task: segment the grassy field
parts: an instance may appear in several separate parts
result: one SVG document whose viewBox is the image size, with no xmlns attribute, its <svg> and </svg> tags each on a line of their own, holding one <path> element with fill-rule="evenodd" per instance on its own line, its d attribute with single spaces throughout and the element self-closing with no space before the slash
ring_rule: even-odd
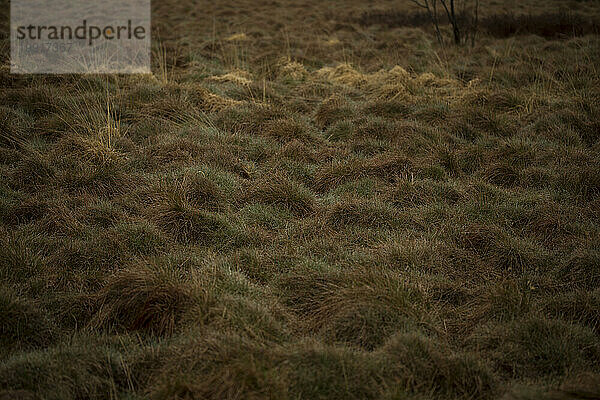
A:
<svg viewBox="0 0 600 400">
<path fill-rule="evenodd" d="M 599 1 L 483 1 L 479 35 L 474 46 L 438 45 L 431 25 L 409 1 L 320 0 L 153 1 L 153 76 L 19 76 L 9 74 L 8 2 L 1 0 L 0 63 L 0 399 L 533 399 L 588 399 L 600 397 L 600 27 Z"/>
</svg>

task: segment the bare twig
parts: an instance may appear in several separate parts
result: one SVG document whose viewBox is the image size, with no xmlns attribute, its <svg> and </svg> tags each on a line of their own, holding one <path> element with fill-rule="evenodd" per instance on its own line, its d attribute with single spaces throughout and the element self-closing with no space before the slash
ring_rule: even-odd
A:
<svg viewBox="0 0 600 400">
<path fill-rule="evenodd" d="M 453 40 L 456 45 L 460 45 L 464 43 L 468 43 L 470 38 L 471 45 L 474 46 L 478 27 L 479 0 L 415 0 L 411 0 L 415 5 L 426 10 L 434 26 L 437 40 L 442 46 L 444 43 L 440 28 L 440 20 L 438 10 L 438 1 L 442 6 L 446 17 L 452 28 Z"/>
</svg>

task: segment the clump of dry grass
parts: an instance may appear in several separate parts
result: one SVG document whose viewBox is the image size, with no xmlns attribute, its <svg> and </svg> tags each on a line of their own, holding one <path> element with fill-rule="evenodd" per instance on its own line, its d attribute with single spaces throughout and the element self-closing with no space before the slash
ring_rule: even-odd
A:
<svg viewBox="0 0 600 400">
<path fill-rule="evenodd" d="M 199 337 L 190 336 L 173 347 L 167 355 L 163 374 L 157 374 L 151 382 L 151 396 L 157 398 L 182 397 L 204 398 L 208 399 L 231 398 L 236 396 L 285 398 L 288 393 L 285 377 L 285 372 L 280 369 L 273 351 L 264 350 L 253 341 L 245 337 L 231 333 L 221 334 L 213 331 Z"/>
<path fill-rule="evenodd" d="M 348 99 L 336 94 L 329 97 L 320 104 L 315 115 L 315 121 L 318 127 L 325 129 L 337 121 L 351 118 L 355 112 L 354 107 Z"/>
<path fill-rule="evenodd" d="M 217 76 L 210 77 L 210 79 L 219 82 L 229 82 L 244 86 L 249 86 L 252 82 L 250 74 L 246 71 L 240 70 L 234 70 L 225 74 Z"/>
<path fill-rule="evenodd" d="M 146 202 L 148 206 L 143 212 L 154 222 L 177 240 L 186 243 L 209 243 L 223 232 L 231 230 L 229 224 L 218 212 L 224 210 L 226 204 L 225 195 L 219 187 L 200 172 L 194 171 L 188 171 L 178 175 L 168 176 L 148 191 L 139 194 L 138 196 L 147 196 Z"/>
<path fill-rule="evenodd" d="M 1 285 L 0 290 L 0 318 L 3 322 L 0 329 L 0 342 L 2 345 L 2 350 L 0 350 L 0 358 L 6 357 L 9 349 L 13 351 L 16 349 L 23 351 L 47 346 L 55 341 L 57 334 L 55 325 L 51 315 L 38 304 L 34 301 L 27 299 L 23 299 L 7 287 Z"/>
<path fill-rule="evenodd" d="M 97 311 L 88 324 L 88 329 L 104 329 L 108 331 L 141 331 L 161 336 L 170 335 L 180 328 L 186 313 L 192 310 L 199 312 L 207 307 L 211 300 L 211 293 L 196 279 L 182 276 L 176 271 L 137 267 L 117 273 L 95 297 Z M 202 316 L 196 315 L 197 320 L 201 320 Z"/>
<path fill-rule="evenodd" d="M 303 80 L 308 76 L 308 72 L 304 66 L 304 65 L 296 61 L 292 61 L 286 58 L 284 58 L 279 61 L 278 66 L 278 71 L 279 77 L 290 78 L 296 80 Z"/>
<path fill-rule="evenodd" d="M 284 141 L 296 140 L 307 141 L 316 141 L 318 139 L 312 127 L 304 121 L 300 119 L 288 118 L 283 118 L 266 122 L 259 133 L 263 135 Z"/>
<path fill-rule="evenodd" d="M 408 117 L 411 113 L 411 107 L 404 102 L 397 100 L 374 100 L 374 101 L 365 102 L 364 111 L 366 114 L 386 118 L 399 118 Z"/>
<path fill-rule="evenodd" d="M 437 77 L 431 73 L 424 73 L 415 77 L 411 76 L 405 69 L 397 65 L 388 70 L 381 70 L 371 74 L 365 74 L 358 71 L 352 66 L 348 64 L 340 64 L 335 67 L 325 67 L 315 72 L 317 78 L 327 80 L 335 84 L 344 85 L 362 89 L 369 98 L 375 100 L 401 100 L 413 102 L 416 94 L 439 92 L 444 95 L 455 97 L 460 96 L 461 83 L 451 79 Z"/>
<path fill-rule="evenodd" d="M 589 291 L 581 289 L 578 289 L 550 298 L 542 300 L 540 305 L 543 313 L 558 319 L 570 321 L 587 327 L 597 333 L 600 331 L 600 290 L 596 289 Z"/>
<path fill-rule="evenodd" d="M 195 198 L 193 193 L 189 193 L 185 181 L 180 181 L 167 188 L 159 194 L 157 199 L 147 211 L 149 218 L 177 240 L 186 243 L 202 243 L 209 244 L 220 238 L 224 239 L 228 232 L 232 231 L 227 219 L 217 213 L 201 208 L 210 205 L 210 196 L 215 194 L 206 191 L 202 194 L 202 189 L 210 189 L 211 185 L 195 187 L 201 191 L 195 194 L 200 196 Z"/>
<path fill-rule="evenodd" d="M 496 267 L 496 273 L 500 274 L 511 273 L 522 274 L 536 270 L 542 269 L 546 265 L 548 254 L 539 248 L 537 244 L 521 238 L 513 236 L 503 231 L 492 225 L 486 226 L 477 224 L 473 224 L 462 229 L 457 236 L 457 244 L 461 247 L 468 250 L 473 251 L 489 263 Z"/>
<path fill-rule="evenodd" d="M 14 182 L 13 186 L 28 193 L 35 193 L 39 189 L 50 186 L 57 173 L 57 167 L 51 162 L 53 161 L 49 155 L 35 151 L 22 152 L 20 157 L 15 161 L 16 167 L 8 174 L 7 178 Z"/>
<path fill-rule="evenodd" d="M 399 180 L 390 191 L 389 198 L 393 203 L 401 207 L 411 207 L 420 206 L 440 201 L 450 204 L 455 204 L 464 198 L 465 194 L 460 191 L 456 186 L 445 182 L 438 182 L 431 179 L 425 179 L 421 180 Z"/>
<path fill-rule="evenodd" d="M 160 182 L 156 189 L 158 196 L 170 197 L 177 201 L 186 202 L 198 208 L 209 210 L 220 210 L 226 201 L 224 194 L 220 188 L 213 181 L 209 179 L 201 172 L 188 171 L 179 176 L 169 177 L 165 180 Z"/>
<path fill-rule="evenodd" d="M 320 191 L 326 191 L 343 183 L 365 177 L 378 177 L 388 181 L 392 180 L 397 176 L 409 175 L 412 168 L 412 162 L 407 158 L 401 155 L 395 154 L 382 154 L 366 159 L 356 159 L 340 162 L 333 162 L 320 168 L 315 173 L 315 188 Z"/>
<path fill-rule="evenodd" d="M 302 274 L 292 273 L 285 275 L 279 280 L 278 285 L 286 294 L 286 303 L 301 316 L 301 328 L 312 332 L 317 332 L 327 340 L 336 343 L 344 343 L 361 347 L 371 350 L 381 345 L 389 336 L 398 331 L 426 328 L 425 311 L 428 307 L 427 296 L 421 287 L 403 281 L 397 273 L 374 273 L 364 269 L 358 269 L 342 273 L 319 274 L 312 272 Z"/>
<path fill-rule="evenodd" d="M 283 109 L 267 105 L 253 104 L 243 107 L 233 108 L 221 112 L 216 125 L 222 126 L 227 131 L 249 134 L 259 134 L 264 128 L 267 123 L 286 118 L 287 114 Z"/>
<path fill-rule="evenodd" d="M 73 193 L 88 193 L 100 196 L 111 197 L 126 191 L 132 187 L 133 177 L 126 169 L 126 161 L 124 155 L 114 147 L 115 142 L 110 140 L 104 143 L 97 141 L 101 139 L 91 139 L 82 135 L 73 133 L 64 136 L 58 142 L 50 154 L 41 156 L 43 161 L 47 156 L 49 164 L 54 168 L 52 183 Z"/>
<path fill-rule="evenodd" d="M 496 165 L 491 165 L 483 172 L 483 176 L 485 180 L 492 184 L 500 186 L 509 187 L 514 186 L 518 184 L 519 176 L 518 174 L 512 166 L 505 164 L 500 164 Z"/>
<path fill-rule="evenodd" d="M 285 174 L 276 171 L 275 173 L 250 184 L 243 197 L 241 202 L 248 203 L 254 202 L 283 207 L 297 215 L 306 215 L 315 211 L 317 207 L 315 196 L 309 189 L 291 179 Z"/>
<path fill-rule="evenodd" d="M 358 199 L 347 199 L 333 205 L 326 211 L 325 220 L 328 225 L 338 228 L 342 228 L 346 226 L 353 225 L 377 228 L 393 228 L 401 223 L 400 218 L 396 210 L 387 204 Z"/>
<path fill-rule="evenodd" d="M 18 286 L 23 283 L 35 281 L 40 274 L 40 270 L 42 266 L 40 255 L 36 251 L 32 251 L 30 242 L 21 236 L 10 231 L 0 230 L 0 276 L 5 284 Z"/>
<path fill-rule="evenodd" d="M 392 334 L 398 331 L 420 329 L 420 324 L 427 325 L 420 319 L 424 317 L 423 310 L 427 308 L 427 303 L 423 294 L 418 288 L 403 284 L 390 274 L 390 276 L 383 275 L 382 280 L 373 279 L 362 284 L 348 287 L 335 288 L 326 294 L 326 298 L 314 312 L 310 319 L 312 325 L 328 340 L 355 345 L 371 350 L 379 346 Z M 347 278 L 360 280 L 359 276 Z"/>
<path fill-rule="evenodd" d="M 589 329 L 576 325 L 569 325 L 559 320 L 551 320 L 535 318 L 528 318 L 504 324 L 483 326 L 469 338 L 476 347 L 488 352 L 490 357 L 494 360 L 500 373 L 509 377 L 533 377 L 543 375 L 563 375 L 565 371 L 578 369 L 582 372 L 589 368 L 594 368 L 597 363 L 600 347 L 597 336 Z"/>
<path fill-rule="evenodd" d="M 1 107 L 0 110 L 0 135 L 0 143 L 5 147 L 9 146 L 11 147 L 18 148 L 27 144 L 27 137 L 31 129 L 31 124 L 26 115 L 21 114 L 15 110 L 7 107 Z"/>
<path fill-rule="evenodd" d="M 596 268 L 600 259 L 600 253 L 594 249 L 575 249 L 572 253 L 557 266 L 556 274 L 558 279 L 572 287 L 578 287 L 592 289 L 597 289 L 600 285 L 600 275 Z"/>
<path fill-rule="evenodd" d="M 449 397 L 464 398 L 474 397 L 483 398 L 491 398 L 495 395 L 498 383 L 491 370 L 470 354 L 457 354 L 450 349 L 446 345 L 426 336 L 414 334 L 398 334 L 387 341 L 384 347 L 380 350 L 389 364 L 389 373 L 396 376 L 401 385 L 407 392 L 417 393 L 426 392 L 444 395 Z"/>
</svg>

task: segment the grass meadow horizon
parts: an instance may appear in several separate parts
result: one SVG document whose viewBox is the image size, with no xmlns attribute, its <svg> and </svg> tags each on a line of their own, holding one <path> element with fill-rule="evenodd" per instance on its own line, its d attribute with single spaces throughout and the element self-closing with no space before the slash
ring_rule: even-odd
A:
<svg viewBox="0 0 600 400">
<path fill-rule="evenodd" d="M 410 1 L 388 0 L 217 1 L 165 0 L 152 3 L 152 75 L 10 75 L 9 2 L 0 0 L 0 343 L 0 399 L 561 399 L 600 398 L 600 2 L 571 0 L 481 1 L 479 28 L 473 45 L 440 44 L 428 15 Z M 441 19 L 440 34 L 450 39 L 451 25 Z"/>
</svg>

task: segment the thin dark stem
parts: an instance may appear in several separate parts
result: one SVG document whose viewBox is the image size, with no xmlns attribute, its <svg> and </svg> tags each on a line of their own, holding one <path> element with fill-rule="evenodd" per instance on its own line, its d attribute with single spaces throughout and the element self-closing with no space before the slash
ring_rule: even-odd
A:
<svg viewBox="0 0 600 400">
<path fill-rule="evenodd" d="M 439 28 L 439 24 L 437 8 L 437 0 L 432 0 L 433 6 L 433 11 L 429 10 L 430 15 L 434 23 L 435 28 L 436 32 L 436 36 L 438 40 L 439 44 L 443 46 L 443 38 L 441 34 L 441 32 Z"/>
<path fill-rule="evenodd" d="M 479 0 L 475 0 L 474 20 L 472 30 L 471 42 L 471 46 L 474 47 L 477 33 L 478 33 L 478 25 L 479 19 L 478 14 L 479 4 Z"/>
</svg>

